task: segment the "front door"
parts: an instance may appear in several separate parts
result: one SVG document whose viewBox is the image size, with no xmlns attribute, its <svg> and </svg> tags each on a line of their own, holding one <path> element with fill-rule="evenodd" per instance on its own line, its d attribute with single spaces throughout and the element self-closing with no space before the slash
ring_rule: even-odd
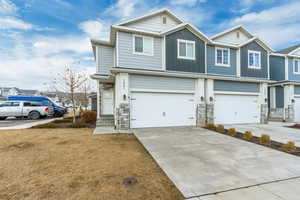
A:
<svg viewBox="0 0 300 200">
<path fill-rule="evenodd" d="M 103 95 L 102 102 L 102 114 L 105 115 L 113 115 L 113 89 L 104 89 L 102 95 Z"/>
</svg>

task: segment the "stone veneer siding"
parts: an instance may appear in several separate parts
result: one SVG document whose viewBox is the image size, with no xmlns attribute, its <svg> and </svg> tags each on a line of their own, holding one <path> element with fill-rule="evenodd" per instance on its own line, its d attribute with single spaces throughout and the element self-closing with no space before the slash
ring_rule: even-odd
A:
<svg viewBox="0 0 300 200">
<path fill-rule="evenodd" d="M 267 124 L 268 122 L 268 104 L 262 104 L 261 106 L 261 110 L 260 123 L 263 124 Z"/>
<path fill-rule="evenodd" d="M 198 104 L 197 107 L 197 121 L 196 119 L 197 126 L 201 126 L 206 124 L 206 104 L 202 103 L 203 104 Z"/>
<path fill-rule="evenodd" d="M 130 128 L 130 107 L 128 103 L 121 103 L 119 107 L 118 109 L 117 107 L 117 111 L 116 115 L 117 119 L 117 123 L 116 128 L 122 130 L 126 130 Z"/>
<path fill-rule="evenodd" d="M 295 117 L 294 116 L 294 105 L 288 105 L 288 108 L 285 109 L 286 115 L 286 121 L 291 122 L 293 122 Z"/>
<path fill-rule="evenodd" d="M 209 123 L 214 123 L 214 104 L 206 104 L 206 122 Z"/>
</svg>

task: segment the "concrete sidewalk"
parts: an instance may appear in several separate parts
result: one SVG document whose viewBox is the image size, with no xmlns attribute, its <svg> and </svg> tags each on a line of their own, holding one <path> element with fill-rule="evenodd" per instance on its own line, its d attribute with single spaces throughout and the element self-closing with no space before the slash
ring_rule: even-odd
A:
<svg viewBox="0 0 300 200">
<path fill-rule="evenodd" d="M 53 118 L 51 119 L 47 119 L 35 121 L 25 120 L 22 121 L 22 124 L 13 125 L 5 126 L 5 125 L 1 127 L 0 126 L 0 130 L 7 130 L 24 129 L 30 128 L 37 125 L 39 125 L 49 123 L 56 120 L 62 119 L 64 118 Z M 2 126 L 5 122 L 6 121 L 2 121 Z"/>
</svg>

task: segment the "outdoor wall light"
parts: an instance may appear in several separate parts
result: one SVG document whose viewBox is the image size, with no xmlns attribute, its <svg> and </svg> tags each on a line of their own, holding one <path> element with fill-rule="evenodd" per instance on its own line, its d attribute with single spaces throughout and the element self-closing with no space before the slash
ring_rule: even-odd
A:
<svg viewBox="0 0 300 200">
<path fill-rule="evenodd" d="M 290 100 L 293 102 L 291 103 L 295 103 L 295 100 L 294 99 Z"/>
<path fill-rule="evenodd" d="M 209 99 L 211 103 L 213 101 L 213 97 L 211 97 Z"/>
<path fill-rule="evenodd" d="M 266 97 L 265 99 L 265 103 L 267 103 L 268 99 Z"/>
<path fill-rule="evenodd" d="M 204 101 L 204 97 L 202 95 L 201 97 L 201 101 L 203 102 Z"/>
<path fill-rule="evenodd" d="M 123 99 L 125 102 L 126 98 L 126 94 L 123 94 Z"/>
</svg>

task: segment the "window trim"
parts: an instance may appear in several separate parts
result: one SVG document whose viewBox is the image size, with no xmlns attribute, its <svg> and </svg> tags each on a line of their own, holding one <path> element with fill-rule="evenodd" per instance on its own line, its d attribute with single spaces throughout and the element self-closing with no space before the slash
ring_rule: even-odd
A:
<svg viewBox="0 0 300 200">
<path fill-rule="evenodd" d="M 154 39 L 155 38 L 151 37 L 140 35 L 133 34 L 133 54 L 139 55 L 152 56 L 154 55 Z M 135 49 L 135 37 L 142 37 L 143 39 L 143 52 L 136 52 Z M 146 38 L 151 39 L 152 47 L 152 52 L 150 53 L 145 53 L 144 50 L 144 39 Z"/>
<path fill-rule="evenodd" d="M 261 58 L 261 52 L 260 51 L 248 50 L 248 57 L 247 55 L 248 59 L 248 68 L 251 69 L 261 69 L 261 61 L 262 63 Z M 256 66 L 250 66 L 250 53 L 254 53 L 259 55 L 259 66 L 258 67 Z"/>
<path fill-rule="evenodd" d="M 296 74 L 300 74 L 300 70 L 299 72 L 296 72 L 295 67 L 295 61 L 298 61 L 298 69 L 300 69 L 299 63 L 300 65 L 300 59 L 294 58 L 293 61 L 293 73 Z"/>
<path fill-rule="evenodd" d="M 177 58 L 180 59 L 195 60 L 195 53 L 196 55 L 195 48 L 195 41 L 189 40 L 177 39 Z M 193 57 L 184 56 L 180 56 L 179 51 L 180 47 L 179 49 L 179 43 L 182 42 L 186 44 L 189 43 L 189 44 L 193 44 Z M 186 49 L 186 56 L 187 54 L 187 47 Z"/>
<path fill-rule="evenodd" d="M 215 50 L 215 66 L 228 67 L 230 67 L 230 48 L 228 48 L 216 47 Z M 222 63 L 217 63 L 217 52 L 218 50 L 222 50 Z M 224 64 L 223 50 L 228 50 L 228 64 Z"/>
</svg>

